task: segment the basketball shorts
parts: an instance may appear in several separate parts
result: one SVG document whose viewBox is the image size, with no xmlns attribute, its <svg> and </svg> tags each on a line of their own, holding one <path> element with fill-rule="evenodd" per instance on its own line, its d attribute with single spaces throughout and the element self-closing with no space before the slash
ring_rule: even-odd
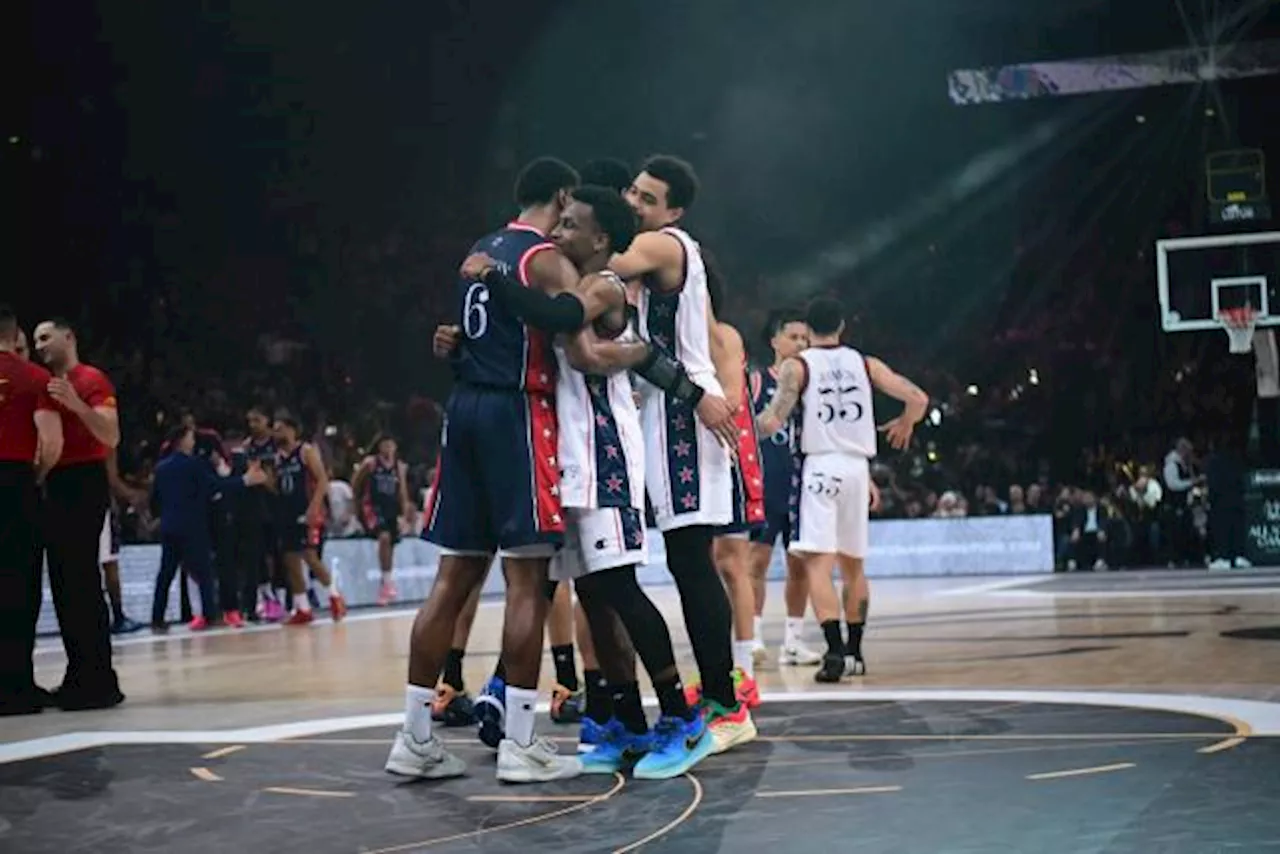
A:
<svg viewBox="0 0 1280 854">
<path fill-rule="evenodd" d="M 573 580 L 592 573 L 613 568 L 643 564 L 647 562 L 647 549 L 641 510 L 629 508 L 566 508 L 565 544 L 551 561 L 550 578 L 556 581 Z"/>
<path fill-rule="evenodd" d="M 105 514 L 100 534 L 98 554 L 99 565 L 111 562 L 118 561 L 120 552 L 121 538 L 121 531 L 118 517 L 114 509 L 109 509 Z"/>
<path fill-rule="evenodd" d="M 511 390 L 458 385 L 449 397 L 431 502 L 426 515 L 428 522 L 425 538 L 439 547 L 442 554 L 483 556 L 495 554 L 510 557 L 551 557 L 565 535 L 559 495 L 558 434 L 554 397 Z"/>
<path fill-rule="evenodd" d="M 299 553 L 309 549 L 319 550 L 323 542 L 326 527 L 322 524 L 316 525 L 309 524 L 303 519 L 280 521 L 275 527 L 277 541 L 276 546 L 281 554 Z"/>
<path fill-rule="evenodd" d="M 733 517 L 730 523 L 716 529 L 716 536 L 740 539 L 747 539 L 765 524 L 765 517 L 762 496 L 752 497 L 744 484 L 742 471 L 736 463 L 732 466 L 732 505 Z"/>
<path fill-rule="evenodd" d="M 766 545 L 772 548 L 781 537 L 784 548 L 788 547 L 792 540 L 791 517 L 791 508 L 784 504 L 781 508 L 767 506 L 764 525 L 752 529 L 750 536 L 751 542 L 762 545 Z"/>
<path fill-rule="evenodd" d="M 390 506 L 381 506 L 375 505 L 366 505 L 364 516 L 364 525 L 371 536 L 378 538 L 385 534 L 390 535 L 393 544 L 398 543 L 400 538 L 400 529 L 397 508 Z"/>
<path fill-rule="evenodd" d="M 843 454 L 815 454 L 806 456 L 803 466 L 799 495 L 797 524 L 789 548 L 791 553 L 838 554 L 856 558 L 865 558 L 867 549 L 869 524 L 869 463 L 867 458 Z"/>
</svg>

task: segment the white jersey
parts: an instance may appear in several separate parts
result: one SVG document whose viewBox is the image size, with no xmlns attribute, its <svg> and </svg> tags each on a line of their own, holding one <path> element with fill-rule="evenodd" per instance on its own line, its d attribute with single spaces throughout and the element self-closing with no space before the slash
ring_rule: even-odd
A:
<svg viewBox="0 0 1280 854">
<path fill-rule="evenodd" d="M 713 434 L 698 420 L 693 407 L 672 399 L 649 384 L 641 381 L 641 414 L 646 444 L 646 486 L 658 528 L 663 531 L 696 525 L 727 526 L 732 520 L 732 480 L 730 458 Z M 710 357 L 709 305 L 706 270 L 698 243 L 682 230 L 672 227 L 662 229 L 681 242 L 685 259 L 685 277 L 680 290 L 658 293 L 645 286 L 641 291 L 639 314 L 641 332 L 647 340 L 683 365 L 691 380 L 710 394 L 724 396 Z"/>
<path fill-rule="evenodd" d="M 842 345 L 833 347 L 811 347 L 799 354 L 807 369 L 806 383 L 801 396 L 800 449 L 804 455 L 845 454 L 871 459 L 877 454 L 877 433 L 873 410 L 872 388 L 864 356 L 852 348 Z"/>
<path fill-rule="evenodd" d="M 558 368 L 556 403 L 558 422 L 558 453 L 561 470 L 561 505 L 566 508 L 630 507 L 644 511 L 644 440 L 628 374 L 622 371 L 609 376 L 587 376 L 570 365 L 563 347 L 555 345 Z M 629 328 L 618 340 L 636 340 Z"/>
</svg>

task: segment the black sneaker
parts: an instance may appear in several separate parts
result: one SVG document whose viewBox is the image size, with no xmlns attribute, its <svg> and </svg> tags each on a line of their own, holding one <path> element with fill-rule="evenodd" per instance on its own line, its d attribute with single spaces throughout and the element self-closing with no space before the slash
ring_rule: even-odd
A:
<svg viewBox="0 0 1280 854">
<path fill-rule="evenodd" d="M 61 687 L 52 694 L 57 707 L 64 711 L 86 711 L 112 708 L 123 703 L 126 698 L 120 691 L 118 687 L 105 687 L 101 689 L 91 690 L 78 687 Z"/>
<path fill-rule="evenodd" d="M 815 675 L 815 681 L 822 683 L 838 683 L 845 674 L 845 662 L 842 656 L 828 654 L 823 656 L 823 663 Z"/>
<path fill-rule="evenodd" d="M 122 615 L 113 621 L 110 631 L 114 635 L 122 635 L 131 634 L 139 631 L 147 626 L 124 615 Z"/>
</svg>

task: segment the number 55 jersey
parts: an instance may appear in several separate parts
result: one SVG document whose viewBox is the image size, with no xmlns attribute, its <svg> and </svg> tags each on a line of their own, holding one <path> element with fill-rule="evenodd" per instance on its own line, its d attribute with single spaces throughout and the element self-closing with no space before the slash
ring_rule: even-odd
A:
<svg viewBox="0 0 1280 854">
<path fill-rule="evenodd" d="M 800 483 L 798 521 L 789 550 L 796 553 L 841 554 L 856 558 L 865 558 L 869 519 L 869 461 L 877 452 L 877 437 L 870 379 L 863 354 L 851 348 L 843 346 L 812 346 L 797 357 L 806 368 L 801 400 L 799 449 L 804 456 Z"/>
</svg>

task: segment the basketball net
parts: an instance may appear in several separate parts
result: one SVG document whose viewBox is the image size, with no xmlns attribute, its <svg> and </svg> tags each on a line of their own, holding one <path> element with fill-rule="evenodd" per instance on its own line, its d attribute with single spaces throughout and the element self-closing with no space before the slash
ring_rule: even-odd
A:
<svg viewBox="0 0 1280 854">
<path fill-rule="evenodd" d="M 1234 354 L 1243 354 L 1248 353 L 1252 350 L 1254 333 L 1256 324 L 1257 311 L 1249 305 L 1239 308 L 1224 309 L 1219 313 L 1219 317 L 1229 337 L 1229 351 Z"/>
</svg>

